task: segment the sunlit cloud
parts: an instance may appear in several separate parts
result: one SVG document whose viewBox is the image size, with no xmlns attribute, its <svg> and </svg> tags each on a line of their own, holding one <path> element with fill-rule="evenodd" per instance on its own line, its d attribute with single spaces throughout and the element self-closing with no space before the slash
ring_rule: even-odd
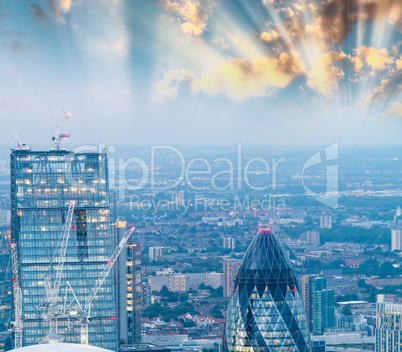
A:
<svg viewBox="0 0 402 352">
<path fill-rule="evenodd" d="M 402 118 L 402 102 L 396 101 L 394 101 L 389 103 L 386 110 L 384 114 L 386 117 L 393 118 Z"/>
<path fill-rule="evenodd" d="M 199 1 L 191 0 L 163 0 L 161 3 L 165 10 L 175 16 L 179 22 L 183 32 L 188 35 L 201 36 L 203 32 L 207 29 L 207 25 L 208 15 L 202 7 Z"/>
<path fill-rule="evenodd" d="M 233 99 L 240 101 L 252 96 L 265 96 L 270 94 L 270 90 L 287 86 L 292 80 L 303 72 L 304 66 L 297 53 L 290 54 L 284 53 L 277 57 L 258 58 L 249 60 L 231 59 L 219 66 L 214 70 L 205 74 L 193 82 L 193 90 L 195 93 L 202 92 L 213 95 L 224 94 Z"/>
<path fill-rule="evenodd" d="M 338 89 L 339 82 L 345 75 L 342 69 L 333 63 L 341 61 L 346 58 L 346 54 L 342 52 L 330 52 L 322 55 L 314 59 L 313 58 L 313 63 L 311 68 L 307 74 L 307 86 L 311 89 L 316 91 L 326 96 L 330 96 L 334 94 Z"/>
<path fill-rule="evenodd" d="M 48 5 L 50 9 L 50 13 L 54 20 L 59 23 L 65 23 L 65 19 L 64 16 L 70 9 L 72 5 L 72 4 L 71 0 L 45 0 L 46 4 Z"/>
<path fill-rule="evenodd" d="M 374 88 L 373 92 L 369 93 L 367 101 L 373 103 L 377 103 L 381 101 L 386 101 L 386 98 L 395 94 L 402 91 L 402 71 L 400 70 L 396 71 L 392 70 L 388 76 L 388 77 L 381 80 L 379 85 Z"/>
<path fill-rule="evenodd" d="M 179 87 L 184 83 L 191 82 L 194 78 L 194 73 L 183 69 L 179 70 L 171 70 L 168 72 L 164 72 L 163 78 L 157 81 L 154 85 L 154 90 L 152 96 L 152 100 L 156 102 L 161 102 L 167 98 L 171 99 L 175 99 L 177 96 Z"/>
<path fill-rule="evenodd" d="M 280 37 L 279 33 L 275 31 L 270 31 L 272 32 L 262 32 L 261 35 L 261 39 L 266 42 L 269 43 L 270 43 L 276 40 Z"/>
<path fill-rule="evenodd" d="M 363 46 L 354 50 L 354 55 L 351 59 L 352 63 L 354 64 L 354 68 L 357 72 L 361 71 L 364 66 L 368 66 L 372 70 L 383 70 L 393 63 L 393 58 L 390 57 L 386 48 L 379 49 L 368 47 Z"/>
</svg>

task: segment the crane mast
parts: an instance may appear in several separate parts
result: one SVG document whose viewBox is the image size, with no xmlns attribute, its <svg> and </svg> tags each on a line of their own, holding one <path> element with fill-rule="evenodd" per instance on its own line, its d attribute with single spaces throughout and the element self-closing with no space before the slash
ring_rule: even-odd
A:
<svg viewBox="0 0 402 352">
<path fill-rule="evenodd" d="M 62 110 L 64 115 L 63 117 L 63 121 L 61 125 L 58 129 L 56 136 L 52 137 L 52 141 L 56 142 L 55 143 L 56 150 L 61 150 L 61 142 L 63 139 L 67 139 L 66 140 L 70 138 L 70 133 L 64 131 L 67 121 L 71 116 L 71 114 L 70 112 L 66 112 L 62 107 L 61 110 Z"/>
<path fill-rule="evenodd" d="M 53 338 L 57 338 L 58 334 L 57 319 L 61 314 L 61 313 L 58 307 L 58 298 L 64 265 L 68 243 L 72 225 L 73 214 L 75 205 L 75 201 L 70 201 L 68 212 L 64 228 L 61 236 L 60 253 L 56 260 L 57 264 L 56 269 L 56 276 L 53 288 L 50 277 L 45 278 L 45 283 L 46 301 L 42 305 L 47 311 L 45 318 L 50 321 L 50 331 L 47 339 Z M 57 247 L 54 256 L 56 256 L 58 248 Z"/>
<path fill-rule="evenodd" d="M 12 280 L 14 299 L 15 319 L 12 323 L 12 329 L 15 334 L 15 348 L 21 348 L 22 346 L 23 327 L 22 312 L 22 291 L 19 282 L 19 272 L 18 259 L 17 246 L 15 242 L 12 242 L 11 245 L 12 272 L 13 275 Z"/>
<path fill-rule="evenodd" d="M 105 280 L 116 261 L 122 250 L 124 249 L 127 242 L 134 230 L 134 227 L 131 227 L 123 236 L 103 270 L 99 275 L 97 280 L 89 295 L 86 297 L 84 305 L 80 315 L 81 329 L 81 344 L 88 345 L 88 324 L 91 319 L 91 307 L 92 303 Z"/>
</svg>

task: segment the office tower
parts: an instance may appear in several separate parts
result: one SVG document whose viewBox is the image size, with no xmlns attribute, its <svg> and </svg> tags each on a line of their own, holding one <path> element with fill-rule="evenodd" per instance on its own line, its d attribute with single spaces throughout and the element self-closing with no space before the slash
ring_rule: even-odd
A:
<svg viewBox="0 0 402 352">
<path fill-rule="evenodd" d="M 328 301 L 332 304 L 326 305 L 327 300 L 324 300 L 326 296 L 321 299 L 317 298 L 315 302 L 314 297 L 315 292 L 320 292 L 326 289 L 326 278 L 314 275 L 304 275 L 301 279 L 301 290 L 304 307 L 306 314 L 306 319 L 307 319 L 310 332 L 319 331 L 324 324 L 324 328 L 335 326 L 330 323 L 328 321 L 332 322 L 332 318 L 335 319 L 335 310 L 334 303 L 330 300 Z M 315 329 L 314 321 L 317 325 Z M 323 313 L 324 317 L 319 314 Z M 317 318 L 320 321 L 316 321 Z"/>
<path fill-rule="evenodd" d="M 223 281 L 224 297 L 229 297 L 232 291 L 238 270 L 242 262 L 242 260 L 236 259 L 226 259 L 223 263 Z"/>
<path fill-rule="evenodd" d="M 402 228 L 400 227 L 391 230 L 391 251 L 398 250 L 402 250 Z"/>
<path fill-rule="evenodd" d="M 320 243 L 320 232 L 318 231 L 308 231 L 306 234 L 306 240 L 307 240 L 309 244 L 315 245 L 319 245 Z"/>
<path fill-rule="evenodd" d="M 235 249 L 236 247 L 236 239 L 231 237 L 227 237 L 223 238 L 223 248 L 226 249 Z"/>
<path fill-rule="evenodd" d="M 313 316 L 312 313 L 313 306 L 312 291 L 312 287 L 311 282 L 313 278 L 311 275 L 304 275 L 301 279 L 301 293 L 307 321 L 308 323 L 309 330 L 312 331 Z"/>
<path fill-rule="evenodd" d="M 10 325 L 12 313 L 12 298 L 13 300 L 11 283 L 12 273 L 11 260 L 10 241 L 10 224 L 0 224 L 0 332 L 7 334 Z"/>
<path fill-rule="evenodd" d="M 53 257 L 58 243 L 64 226 L 70 201 L 75 201 L 73 218 L 60 289 L 60 297 L 64 296 L 67 280 L 71 285 L 82 305 L 96 283 L 99 273 L 103 270 L 115 248 L 116 242 L 111 233 L 107 156 L 103 153 L 75 153 L 63 150 L 35 151 L 28 150 L 13 150 L 11 154 L 11 233 L 17 244 L 19 259 L 19 275 L 23 298 L 23 346 L 43 343 L 49 331 L 49 322 L 43 319 L 43 311 L 39 306 L 45 299 L 45 278 L 49 276 L 54 283 L 55 277 L 55 267 Z M 112 270 L 107 277 L 93 302 L 91 312 L 92 319 L 89 325 L 89 344 L 112 350 L 117 350 L 116 302 L 115 295 L 114 274 Z M 59 319 L 59 334 L 65 337 L 66 342 L 80 342 L 80 325 L 68 326 L 66 319 Z M 72 296 L 69 292 L 67 300 L 72 300 Z"/>
<path fill-rule="evenodd" d="M 375 352 L 401 352 L 402 336 L 402 326 L 401 322 L 402 312 L 402 304 L 399 304 L 388 302 L 385 295 L 377 295 L 376 304 L 376 313 L 377 317 L 376 324 L 376 337 Z"/>
<path fill-rule="evenodd" d="M 320 227 L 321 229 L 328 228 L 328 229 L 332 228 L 332 217 L 331 215 L 323 214 L 320 217 Z"/>
<path fill-rule="evenodd" d="M 141 274 L 141 245 L 132 242 L 128 246 L 128 261 L 127 265 L 128 273 L 127 289 L 128 293 L 127 297 L 128 331 L 128 343 L 132 344 L 141 342 L 141 319 L 142 297 Z M 131 294 L 131 301 L 130 298 L 130 292 Z"/>
<path fill-rule="evenodd" d="M 335 296 L 333 290 L 324 289 L 322 290 L 318 290 L 313 292 L 313 335 L 322 335 L 325 331 L 326 328 L 330 328 L 335 326 Z"/>
<path fill-rule="evenodd" d="M 307 352 L 311 351 L 310 339 L 303 304 L 295 274 L 290 262 L 285 256 L 283 248 L 274 234 L 270 231 L 259 231 L 249 247 L 240 267 L 237 275 L 233 292 L 230 297 L 223 336 L 222 347 L 222 352 L 237 351 L 290 351 Z"/>
<path fill-rule="evenodd" d="M 118 289 L 118 308 L 119 342 L 132 345 L 141 342 L 141 320 L 142 298 L 141 269 L 141 245 L 137 243 L 135 238 L 131 237 L 126 245 L 126 250 L 122 251 L 116 264 L 118 269 L 117 275 Z M 127 225 L 126 221 L 117 221 L 115 224 L 117 231 L 117 237 L 119 242 L 127 230 Z"/>
</svg>

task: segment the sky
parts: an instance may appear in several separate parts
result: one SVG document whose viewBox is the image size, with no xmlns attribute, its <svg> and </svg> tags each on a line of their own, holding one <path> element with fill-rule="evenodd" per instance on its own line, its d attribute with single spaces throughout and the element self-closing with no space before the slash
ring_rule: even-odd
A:
<svg viewBox="0 0 402 352">
<path fill-rule="evenodd" d="M 327 145 L 337 142 L 341 145 L 378 145 L 402 143 L 402 2 L 398 0 L 97 0 L 0 0 L 0 144 L 15 145 L 17 140 L 30 145 L 51 145 L 51 138 L 62 124 L 66 113 L 69 117 L 65 129 L 71 133 L 70 145 L 105 143 L 109 145 L 227 145 L 239 143 L 251 145 Z"/>
</svg>

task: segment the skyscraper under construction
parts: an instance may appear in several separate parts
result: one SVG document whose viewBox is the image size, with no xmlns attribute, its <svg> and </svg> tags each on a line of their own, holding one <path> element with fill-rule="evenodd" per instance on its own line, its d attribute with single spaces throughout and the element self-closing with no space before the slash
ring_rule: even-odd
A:
<svg viewBox="0 0 402 352">
<path fill-rule="evenodd" d="M 74 200 L 75 206 L 60 289 L 59 306 L 63 305 L 61 297 L 67 296 L 67 301 L 72 300 L 72 291 L 65 288 L 68 281 L 82 305 L 115 247 L 115 241 L 112 236 L 107 159 L 106 153 L 75 153 L 64 150 L 32 151 L 26 148 L 11 151 L 11 235 L 17 244 L 18 254 L 20 284 L 23 298 L 23 346 L 42 343 L 49 332 L 49 322 L 43 318 L 44 313 L 40 306 L 45 299 L 45 277 L 55 278 L 54 270 L 57 259 L 57 248 L 66 219 L 70 202 Z M 91 312 L 92 320 L 89 326 L 89 344 L 117 351 L 116 299 L 113 270 L 106 279 L 93 303 Z M 66 342 L 80 343 L 80 327 L 71 315 L 69 324 L 66 318 L 60 318 L 58 323 L 60 335 L 65 337 Z"/>
</svg>

